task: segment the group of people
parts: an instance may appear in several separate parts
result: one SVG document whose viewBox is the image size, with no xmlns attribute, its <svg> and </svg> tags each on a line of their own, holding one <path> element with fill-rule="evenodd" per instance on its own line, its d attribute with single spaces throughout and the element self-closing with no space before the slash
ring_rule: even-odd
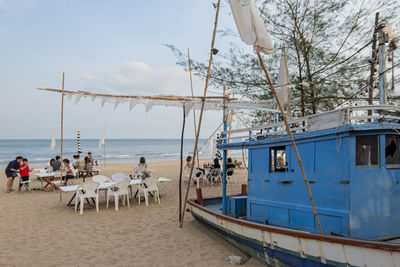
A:
<svg viewBox="0 0 400 267">
<path fill-rule="evenodd" d="M 61 162 L 61 157 L 59 156 L 55 156 L 57 157 L 51 159 L 46 169 L 47 169 L 48 172 L 55 172 L 60 171 L 60 170 L 63 164 L 64 168 L 67 174 L 66 177 L 67 179 L 72 177 L 75 170 L 80 170 L 85 171 L 89 174 L 92 173 L 93 168 L 95 161 L 94 163 L 92 152 L 88 152 L 88 155 L 82 160 L 79 155 L 74 155 L 73 157 L 72 164 L 69 159 L 63 159 L 62 165 Z"/>
<path fill-rule="evenodd" d="M 220 161 L 218 158 L 213 158 L 213 163 L 209 166 L 210 172 L 207 178 L 211 184 L 211 179 L 215 179 L 216 174 L 221 172 L 221 168 Z M 235 168 L 235 164 L 233 163 L 232 158 L 228 157 L 226 167 L 227 171 L 227 175 L 229 176 L 233 175 L 233 169 Z M 192 162 L 193 157 L 189 155 L 186 159 L 186 164 L 184 168 L 186 169 L 190 169 L 194 163 L 195 162 Z M 195 168 L 194 172 L 193 172 L 196 177 L 200 177 L 203 174 L 205 174 L 205 168 Z"/>
<path fill-rule="evenodd" d="M 9 193 L 14 190 L 13 189 L 14 178 L 18 177 L 18 173 L 20 174 L 21 180 L 22 181 L 29 181 L 29 174 L 33 169 L 29 167 L 28 160 L 29 159 L 24 158 L 21 156 L 17 156 L 16 159 L 10 162 L 5 170 L 6 176 L 7 177 L 6 192 Z M 18 191 L 20 191 L 23 183 L 19 183 Z"/>
<path fill-rule="evenodd" d="M 92 172 L 93 168 L 95 161 L 94 163 L 92 152 L 88 152 L 88 155 L 81 161 L 79 155 L 74 155 L 73 158 L 72 165 L 70 160 L 66 158 L 61 162 L 61 157 L 57 156 L 51 159 L 46 169 L 49 172 L 58 172 L 63 168 L 64 175 L 63 179 L 67 180 L 75 177 L 76 170 L 82 170 L 86 171 L 89 176 Z M 21 182 L 25 181 L 29 181 L 29 173 L 34 169 L 29 167 L 28 160 L 19 155 L 16 159 L 10 162 L 9 163 L 5 171 L 7 179 L 6 190 L 7 194 L 13 190 L 14 179 L 19 175 L 21 178 Z M 20 191 L 23 183 L 19 183 L 18 191 Z"/>
</svg>

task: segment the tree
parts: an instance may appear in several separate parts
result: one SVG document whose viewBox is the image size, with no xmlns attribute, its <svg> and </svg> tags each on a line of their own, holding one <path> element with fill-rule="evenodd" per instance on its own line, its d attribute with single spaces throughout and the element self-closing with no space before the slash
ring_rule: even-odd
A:
<svg viewBox="0 0 400 267">
<path fill-rule="evenodd" d="M 289 71 L 293 88 L 294 105 L 292 105 L 293 114 L 302 116 L 322 110 L 334 108 L 345 99 L 349 98 L 362 87 L 368 84 L 370 47 L 374 15 L 378 9 L 381 13 L 381 22 L 385 22 L 396 18 L 399 5 L 395 0 L 360 1 L 340 0 L 270 0 L 266 1 L 258 1 L 261 15 L 269 32 L 278 46 L 285 41 L 288 58 Z M 251 99 L 271 99 L 272 97 L 258 60 L 254 54 L 244 52 L 237 44 L 231 43 L 229 50 L 215 57 L 210 80 L 211 84 L 221 87 L 226 84 L 237 94 L 241 94 Z M 277 78 L 277 73 L 280 57 L 279 52 L 265 58 L 274 82 Z M 192 65 L 195 74 L 201 77 L 205 77 L 207 67 L 205 63 L 193 60 Z M 177 64 L 186 68 L 187 62 L 186 56 L 173 45 L 167 45 L 177 56 Z M 221 32 L 221 36 L 230 36 L 235 35 L 236 29 L 226 29 Z M 258 117 L 264 117 L 264 113 L 256 113 Z"/>
</svg>

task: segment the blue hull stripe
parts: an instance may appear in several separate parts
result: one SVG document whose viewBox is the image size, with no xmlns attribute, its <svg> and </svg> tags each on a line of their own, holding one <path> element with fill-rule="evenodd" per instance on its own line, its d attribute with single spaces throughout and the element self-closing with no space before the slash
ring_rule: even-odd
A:
<svg viewBox="0 0 400 267">
<path fill-rule="evenodd" d="M 192 214 L 194 218 L 214 231 L 221 235 L 222 237 L 234 240 L 240 244 L 253 250 L 264 254 L 265 252 L 270 258 L 274 258 L 281 262 L 290 266 L 318 267 L 321 266 L 331 266 L 333 265 L 323 264 L 324 263 L 314 261 L 310 259 L 304 258 L 290 254 L 284 252 L 279 250 L 274 250 L 268 247 L 264 247 L 258 243 L 246 239 L 217 227 L 213 224 L 194 214 Z M 258 257 L 257 259 L 262 261 L 266 264 L 266 259 Z"/>
</svg>

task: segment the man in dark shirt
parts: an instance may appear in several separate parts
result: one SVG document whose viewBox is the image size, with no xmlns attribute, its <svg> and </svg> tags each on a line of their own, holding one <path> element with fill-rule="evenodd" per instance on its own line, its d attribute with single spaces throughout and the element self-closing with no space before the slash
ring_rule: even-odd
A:
<svg viewBox="0 0 400 267">
<path fill-rule="evenodd" d="M 16 159 L 10 162 L 9 163 L 5 171 L 7 179 L 7 183 L 6 190 L 7 193 L 11 192 L 13 189 L 12 190 L 14 179 L 18 176 L 17 172 L 19 171 L 20 164 L 23 158 L 24 157 L 18 156 Z"/>
<path fill-rule="evenodd" d="M 235 168 L 235 164 L 232 162 L 232 158 L 228 158 L 227 161 L 226 170 L 227 168 L 227 174 L 228 176 L 232 176 L 233 174 L 233 169 Z"/>
<path fill-rule="evenodd" d="M 60 156 L 56 156 L 56 158 L 54 159 L 57 159 L 53 162 L 52 167 L 54 172 L 59 171 L 60 171 L 61 167 L 61 158 Z"/>
</svg>

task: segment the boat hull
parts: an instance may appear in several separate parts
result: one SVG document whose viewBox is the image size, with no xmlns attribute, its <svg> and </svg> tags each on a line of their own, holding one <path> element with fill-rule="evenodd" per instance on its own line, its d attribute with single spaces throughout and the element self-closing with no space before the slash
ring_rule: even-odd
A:
<svg viewBox="0 0 400 267">
<path fill-rule="evenodd" d="M 400 245 L 384 242 L 380 242 L 361 240 L 349 238 L 320 235 L 306 232 L 260 224 L 223 215 L 208 209 L 192 201 L 188 201 L 189 206 L 193 217 L 198 221 L 203 224 L 240 249 L 267 265 L 276 266 L 387 266 L 400 267 Z"/>
</svg>

